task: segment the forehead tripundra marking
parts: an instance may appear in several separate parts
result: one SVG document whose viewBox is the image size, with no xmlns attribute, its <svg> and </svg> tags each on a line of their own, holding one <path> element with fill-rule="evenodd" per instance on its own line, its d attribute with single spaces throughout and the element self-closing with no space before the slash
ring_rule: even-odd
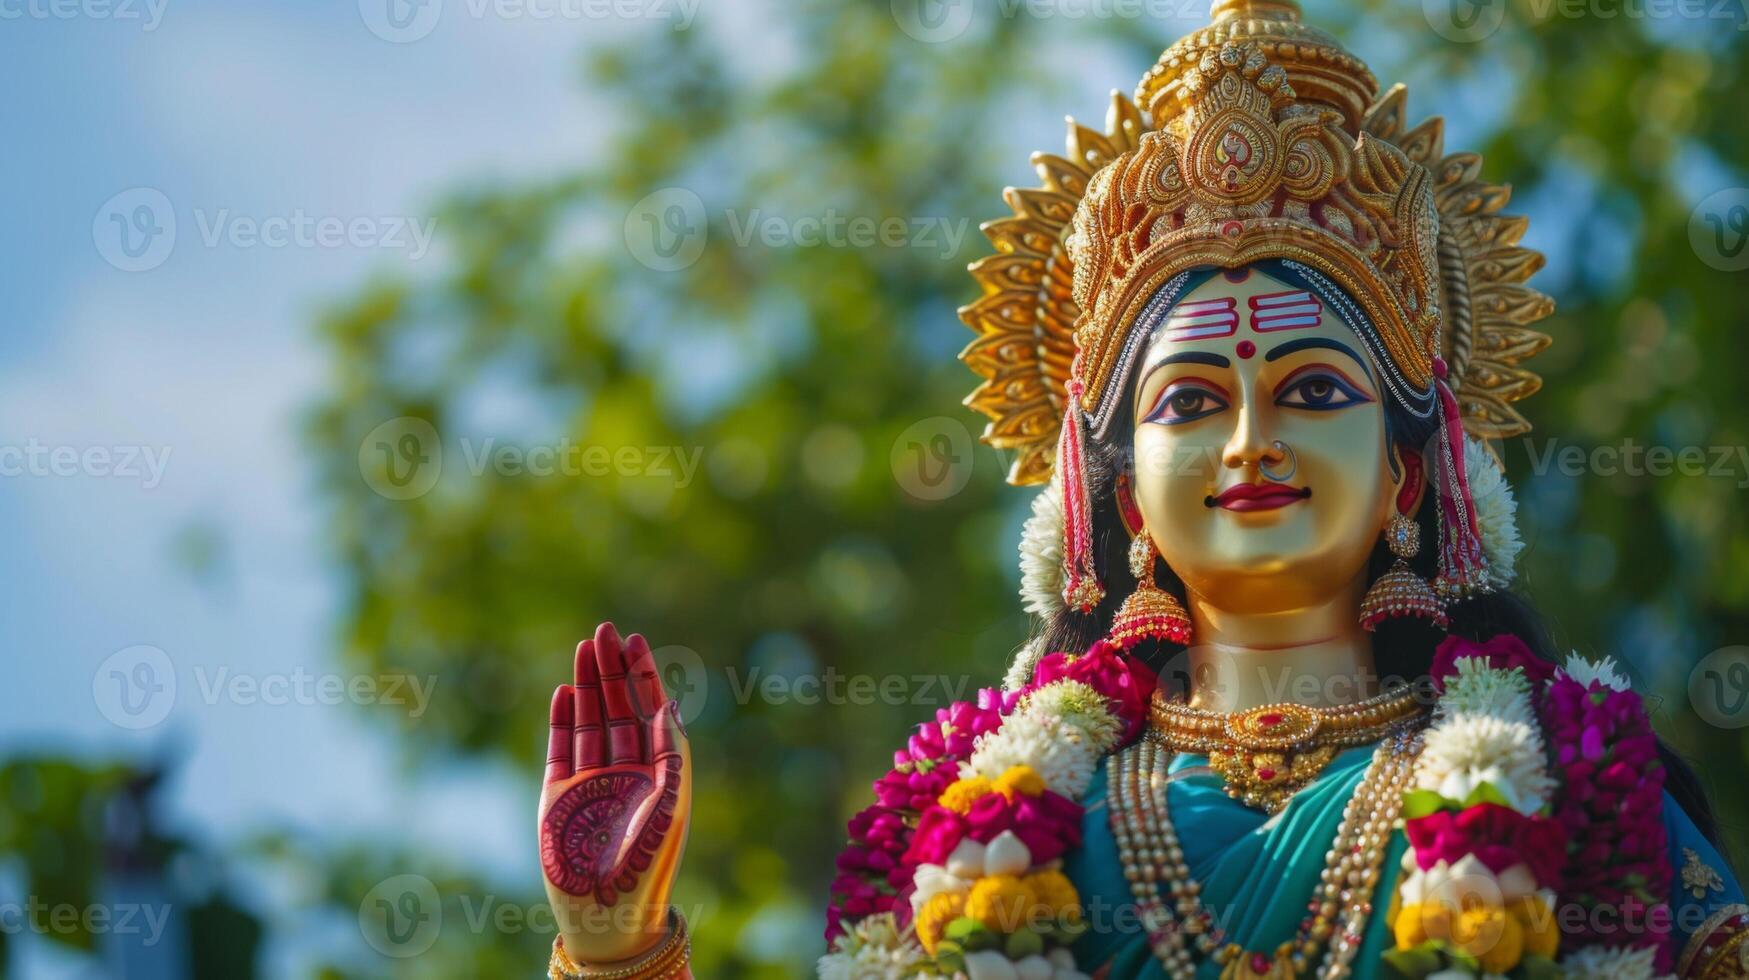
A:
<svg viewBox="0 0 1749 980">
<path fill-rule="evenodd" d="M 1321 303 L 1307 290 L 1291 290 L 1254 296 L 1250 298 L 1249 305 L 1252 311 L 1251 325 L 1253 330 L 1260 333 L 1314 327 L 1321 324 Z"/>
<path fill-rule="evenodd" d="M 1230 336 L 1236 331 L 1238 323 L 1235 297 L 1223 297 L 1214 299 L 1186 302 L 1173 309 L 1165 324 L 1164 340 L 1179 342 Z"/>
</svg>

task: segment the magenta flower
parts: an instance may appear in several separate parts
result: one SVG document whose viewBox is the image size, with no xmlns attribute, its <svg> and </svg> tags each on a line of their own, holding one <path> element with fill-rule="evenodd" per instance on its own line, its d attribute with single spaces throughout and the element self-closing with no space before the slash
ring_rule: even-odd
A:
<svg viewBox="0 0 1749 980">
<path fill-rule="evenodd" d="M 1068 679 L 1086 683 L 1106 698 L 1111 709 L 1125 725 L 1123 741 L 1129 742 L 1139 734 L 1147 718 L 1149 700 L 1158 682 L 1154 673 L 1115 644 L 1101 639 L 1080 656 L 1059 652 L 1044 657 L 1035 669 L 1034 680 L 1025 690 L 1030 691 L 1057 680 Z"/>
<path fill-rule="evenodd" d="M 1482 658 L 1493 668 L 1507 670 L 1517 667 L 1523 669 L 1525 677 L 1531 682 L 1533 691 L 1538 689 L 1554 675 L 1555 665 L 1536 657 L 1519 637 L 1511 634 L 1499 634 L 1481 643 L 1454 635 L 1448 636 L 1436 649 L 1430 672 L 1437 688 L 1443 692 L 1445 678 L 1456 675 L 1456 660 L 1471 657 Z"/>
<path fill-rule="evenodd" d="M 1669 972 L 1672 956 L 1667 910 L 1650 913 L 1667 902 L 1673 871 L 1668 860 L 1666 835 L 1662 814 L 1665 771 L 1657 756 L 1656 740 L 1640 697 L 1632 691 L 1616 691 L 1597 682 L 1585 687 L 1564 674 L 1549 684 L 1542 707 L 1542 721 L 1552 755 L 1566 776 L 1552 814 L 1566 834 L 1566 883 L 1560 898 L 1590 910 L 1606 909 L 1605 915 L 1587 915 L 1565 934 L 1568 944 L 1656 949 L 1657 971 Z M 1632 923 L 1632 931 L 1613 925 L 1597 930 L 1587 922 Z"/>
</svg>

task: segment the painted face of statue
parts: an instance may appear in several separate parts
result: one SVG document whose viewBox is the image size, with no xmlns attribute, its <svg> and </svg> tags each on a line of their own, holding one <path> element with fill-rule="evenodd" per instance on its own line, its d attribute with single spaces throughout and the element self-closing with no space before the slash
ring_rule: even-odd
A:
<svg viewBox="0 0 1749 980">
<path fill-rule="evenodd" d="M 1252 269 L 1218 273 L 1185 296 L 1154 334 L 1138 368 L 1134 412 L 1137 504 L 1162 556 L 1197 597 L 1219 597 L 1218 608 L 1237 613 L 1290 612 L 1358 589 L 1370 555 L 1397 503 L 1396 496 L 1412 469 L 1392 466 L 1380 382 L 1358 337 L 1313 294 Z"/>
</svg>

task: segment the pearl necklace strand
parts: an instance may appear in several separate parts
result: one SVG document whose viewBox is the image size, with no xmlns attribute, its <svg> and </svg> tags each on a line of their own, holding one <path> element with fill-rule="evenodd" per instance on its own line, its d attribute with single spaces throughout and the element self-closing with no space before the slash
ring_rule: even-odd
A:
<svg viewBox="0 0 1749 980">
<path fill-rule="evenodd" d="M 1377 749 L 1353 797 L 1348 801 L 1318 886 L 1295 938 L 1277 948 L 1274 958 L 1223 942 L 1224 936 L 1200 901 L 1201 884 L 1192 878 L 1167 807 L 1165 791 L 1172 752 L 1160 746 L 1156 732 L 1119 752 L 1113 762 L 1109 819 L 1123 869 L 1153 953 L 1171 980 L 1193 980 L 1196 954 L 1211 957 L 1222 966 L 1222 978 L 1287 978 L 1301 975 L 1340 926 L 1316 973 L 1319 977 L 1334 980 L 1348 977 L 1372 908 L 1371 899 L 1410 775 L 1422 744 L 1419 725 L 1410 724 L 1392 733 Z M 1174 901 L 1171 909 L 1161 897 L 1164 884 Z M 1195 954 L 1186 938 L 1194 938 Z"/>
</svg>

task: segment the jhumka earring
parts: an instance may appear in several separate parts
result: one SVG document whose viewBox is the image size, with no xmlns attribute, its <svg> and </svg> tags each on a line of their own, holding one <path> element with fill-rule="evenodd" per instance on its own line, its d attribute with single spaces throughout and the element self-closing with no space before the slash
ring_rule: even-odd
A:
<svg viewBox="0 0 1749 980">
<path fill-rule="evenodd" d="M 1407 562 L 1418 552 L 1420 544 L 1420 527 L 1415 521 L 1400 513 L 1392 516 L 1385 533 L 1387 544 L 1397 559 L 1391 568 L 1369 588 L 1361 603 L 1361 624 L 1367 631 L 1375 630 L 1379 623 L 1390 618 L 1423 618 L 1442 628 L 1449 623 L 1443 604 L 1429 583 L 1413 571 Z"/>
<path fill-rule="evenodd" d="M 1174 596 L 1158 587 L 1154 577 L 1154 564 L 1157 553 L 1148 531 L 1143 526 L 1133 537 L 1129 551 L 1129 567 L 1137 582 L 1136 589 L 1124 602 L 1115 616 L 1108 638 L 1127 649 L 1144 639 L 1153 638 L 1183 645 L 1190 642 L 1191 622 L 1183 606 Z"/>
</svg>

